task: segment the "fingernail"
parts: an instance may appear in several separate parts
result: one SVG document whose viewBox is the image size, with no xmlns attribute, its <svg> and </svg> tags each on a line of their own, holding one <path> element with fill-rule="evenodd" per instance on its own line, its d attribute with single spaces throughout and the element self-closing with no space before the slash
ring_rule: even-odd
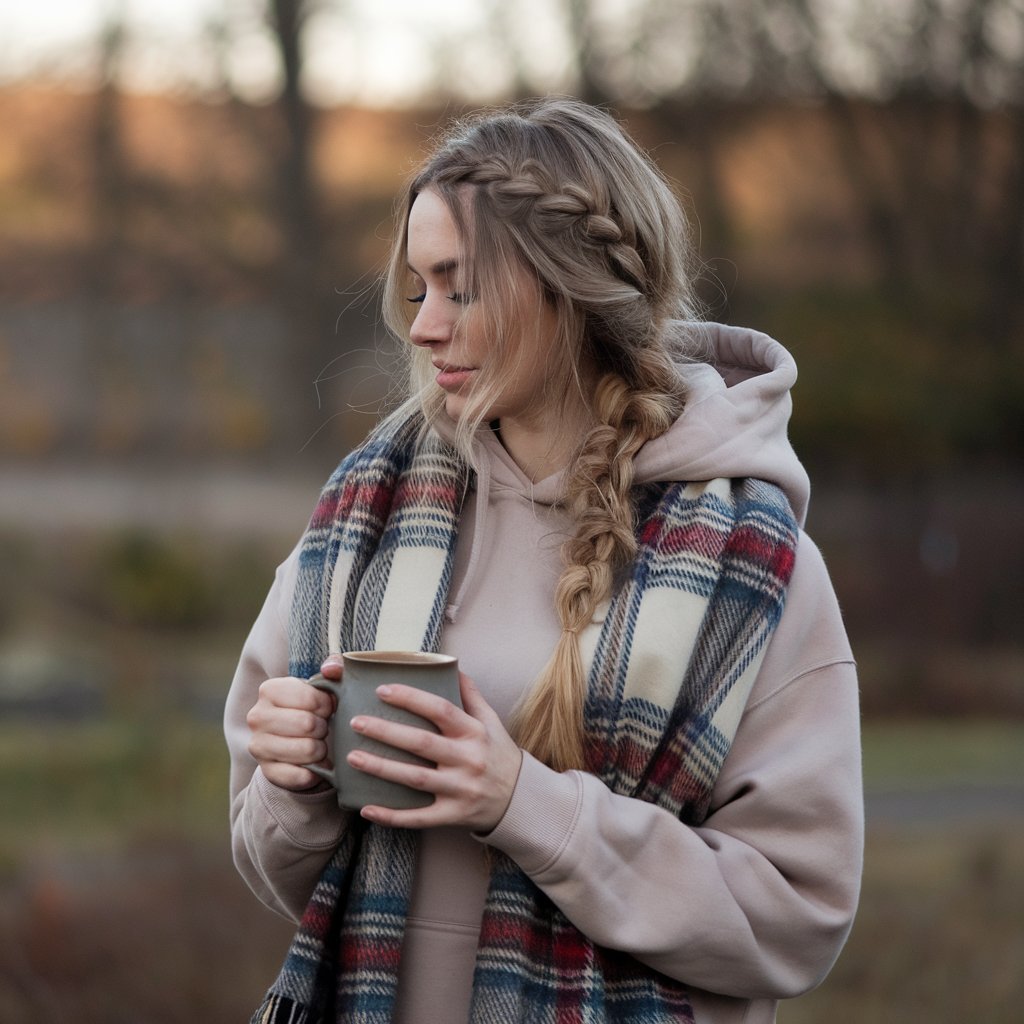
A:
<svg viewBox="0 0 1024 1024">
<path fill-rule="evenodd" d="M 366 723 L 366 719 L 360 715 L 351 720 L 350 724 L 352 729 L 357 732 L 361 732 L 365 729 Z"/>
<path fill-rule="evenodd" d="M 389 697 L 392 693 L 392 688 L 388 685 L 380 685 L 376 690 L 377 695 L 384 698 Z"/>
</svg>

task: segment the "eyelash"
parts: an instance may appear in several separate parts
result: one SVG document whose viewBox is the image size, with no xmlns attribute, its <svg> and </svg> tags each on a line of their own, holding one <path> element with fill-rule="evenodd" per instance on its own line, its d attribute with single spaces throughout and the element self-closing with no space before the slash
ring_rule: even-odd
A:
<svg viewBox="0 0 1024 1024">
<path fill-rule="evenodd" d="M 460 305 L 468 304 L 471 300 L 468 296 L 462 293 L 455 293 L 447 296 L 448 300 L 455 302 Z M 420 304 L 424 302 L 426 297 L 426 292 L 416 297 L 410 298 L 406 301 L 416 304 Z"/>
</svg>

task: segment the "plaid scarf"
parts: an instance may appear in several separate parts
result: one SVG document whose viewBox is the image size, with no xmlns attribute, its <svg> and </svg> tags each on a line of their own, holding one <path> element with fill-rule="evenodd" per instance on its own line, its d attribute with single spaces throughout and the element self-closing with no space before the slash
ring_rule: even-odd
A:
<svg viewBox="0 0 1024 1024">
<path fill-rule="evenodd" d="M 589 673 L 585 713 L 587 768 L 617 793 L 656 803 L 692 826 L 706 818 L 713 786 L 731 743 L 768 640 L 781 614 L 795 551 L 797 528 L 787 501 L 776 487 L 756 480 L 716 480 L 695 484 L 663 484 L 642 490 L 638 554 L 612 599 L 579 638 Z M 315 673 L 327 652 L 345 649 L 437 649 L 451 574 L 457 524 L 470 473 L 463 461 L 415 416 L 389 433 L 378 433 L 344 461 L 323 490 L 302 545 L 291 624 L 290 672 L 303 678 Z M 685 986 L 622 953 L 591 943 L 507 856 L 495 853 L 478 949 L 471 1016 L 472 1024 L 694 1021 Z M 317 884 L 280 975 L 252 1020 L 264 1024 L 387 1024 L 391 1017 L 416 850 L 414 833 L 368 825 L 356 816 Z"/>
</svg>

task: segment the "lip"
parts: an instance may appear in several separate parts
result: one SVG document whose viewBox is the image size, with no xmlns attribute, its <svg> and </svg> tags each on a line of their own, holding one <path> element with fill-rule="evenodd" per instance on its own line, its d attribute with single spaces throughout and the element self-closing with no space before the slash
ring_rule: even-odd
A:
<svg viewBox="0 0 1024 1024">
<path fill-rule="evenodd" d="M 470 367 L 455 366 L 447 364 L 433 363 L 438 372 L 435 381 L 443 390 L 458 390 L 468 382 L 475 370 Z"/>
</svg>

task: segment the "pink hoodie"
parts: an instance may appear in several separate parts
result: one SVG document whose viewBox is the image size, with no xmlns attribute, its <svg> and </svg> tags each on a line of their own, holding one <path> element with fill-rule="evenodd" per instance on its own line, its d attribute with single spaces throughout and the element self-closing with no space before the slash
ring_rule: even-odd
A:
<svg viewBox="0 0 1024 1024">
<path fill-rule="evenodd" d="M 817 548 L 802 534 L 788 600 L 714 791 L 710 815 L 700 828 L 690 828 L 653 805 L 615 794 L 583 772 L 556 773 L 527 755 L 508 810 L 494 831 L 482 838 L 455 828 L 421 832 L 419 859 L 400 972 L 396 1021 L 466 1024 L 476 943 L 487 880 L 484 842 L 509 854 L 580 929 L 598 943 L 621 950 L 690 986 L 698 1024 L 766 1024 L 775 1019 L 776 1000 L 813 988 L 832 966 L 850 928 L 858 894 L 863 830 L 856 673 L 832 588 Z M 570 527 L 558 504 L 562 473 L 531 484 L 490 431 L 480 434 L 478 489 L 469 496 L 460 525 L 454 579 L 442 642 L 504 720 L 544 663 L 558 638 L 553 596 L 560 568 L 559 547 Z M 640 482 L 756 476 L 782 485 L 802 523 L 809 494 L 808 480 L 786 438 L 796 364 L 783 348 L 762 333 L 710 325 L 711 362 L 683 368 L 690 390 L 686 410 L 668 433 L 645 446 L 636 459 Z M 287 622 L 295 576 L 295 552 L 281 567 L 245 646 L 228 699 L 224 724 L 232 757 L 232 833 L 236 864 L 256 894 L 270 907 L 296 919 L 348 820 L 330 793 L 296 794 L 269 785 L 248 754 L 245 716 L 263 679 L 287 674 Z"/>
</svg>

